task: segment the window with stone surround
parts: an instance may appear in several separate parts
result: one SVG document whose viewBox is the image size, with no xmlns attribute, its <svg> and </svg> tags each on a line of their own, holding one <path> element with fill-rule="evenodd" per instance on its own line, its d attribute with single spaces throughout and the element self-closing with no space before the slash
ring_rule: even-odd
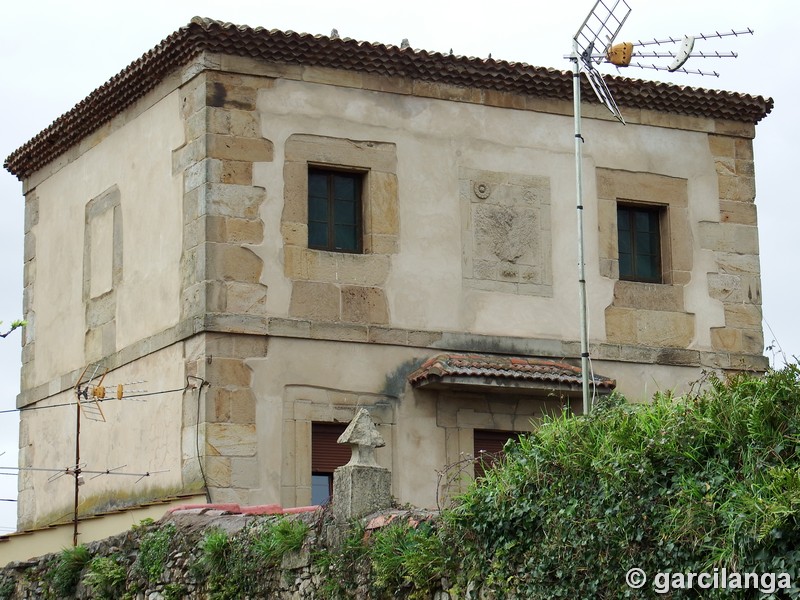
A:
<svg viewBox="0 0 800 600">
<path fill-rule="evenodd" d="M 619 277 L 624 280 L 651 283 L 662 283 L 662 265 L 661 226 L 666 213 L 663 207 L 647 205 L 619 203 L 617 207 L 617 217 L 619 272 Z"/>
<path fill-rule="evenodd" d="M 347 423 L 326 423 L 314 422 L 312 426 L 312 445 L 311 488 L 313 505 L 321 505 L 327 503 L 333 492 L 333 473 L 337 467 L 345 465 L 351 459 L 351 449 L 349 445 L 338 444 L 337 440 L 347 427 Z"/>
<path fill-rule="evenodd" d="M 605 308 L 606 342 L 635 346 L 688 348 L 696 336 L 695 314 L 687 309 L 686 288 L 692 278 L 695 243 L 689 215 L 689 193 L 687 179 L 651 173 L 596 168 L 597 178 L 600 276 L 614 280 L 612 301 Z M 647 214 L 649 236 L 648 251 L 660 250 L 659 267 L 649 266 L 648 278 L 631 276 L 625 260 L 630 248 L 620 244 L 620 229 L 624 233 L 630 226 L 620 225 L 619 220 L 631 215 L 618 209 L 630 206 Z M 659 238 L 657 244 L 653 238 L 657 229 Z"/>
<path fill-rule="evenodd" d="M 389 307 L 384 290 L 389 273 L 392 255 L 398 252 L 399 238 L 399 212 L 396 145 L 386 142 L 337 138 L 304 134 L 293 134 L 285 141 L 284 188 L 284 204 L 280 222 L 283 244 L 284 276 L 293 283 L 288 311 L 290 317 L 330 322 L 383 325 L 390 322 Z M 330 210 L 327 220 L 314 210 L 311 215 L 309 195 L 321 195 L 322 182 L 316 180 L 316 173 L 351 174 L 359 178 L 361 207 L 360 211 L 345 205 L 360 223 L 340 223 L 340 230 L 361 231 L 355 234 L 357 249 L 353 250 L 339 244 L 323 244 L 321 229 L 330 225 Z M 337 219 L 334 215 L 333 225 L 335 231 Z"/>
<path fill-rule="evenodd" d="M 362 201 L 363 173 L 343 171 L 310 166 L 308 172 L 308 247 L 314 249 L 341 252 L 361 253 L 363 245 L 362 236 Z"/>
</svg>

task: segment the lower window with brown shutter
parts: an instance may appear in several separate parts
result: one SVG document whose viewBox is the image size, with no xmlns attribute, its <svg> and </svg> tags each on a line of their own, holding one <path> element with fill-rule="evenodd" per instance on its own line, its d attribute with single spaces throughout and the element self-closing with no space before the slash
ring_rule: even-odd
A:
<svg viewBox="0 0 800 600">
<path fill-rule="evenodd" d="M 338 444 L 337 441 L 346 428 L 348 424 L 332 423 L 320 423 L 314 422 L 312 426 L 312 504 L 319 505 L 328 502 L 333 492 L 333 474 L 335 469 L 346 464 L 351 459 L 351 447 L 346 444 Z"/>
<path fill-rule="evenodd" d="M 476 479 L 484 476 L 486 470 L 490 468 L 502 454 L 505 443 L 510 439 L 517 440 L 522 433 L 513 431 L 505 431 L 473 429 L 474 443 L 474 455 L 476 459 L 474 469 Z"/>
</svg>

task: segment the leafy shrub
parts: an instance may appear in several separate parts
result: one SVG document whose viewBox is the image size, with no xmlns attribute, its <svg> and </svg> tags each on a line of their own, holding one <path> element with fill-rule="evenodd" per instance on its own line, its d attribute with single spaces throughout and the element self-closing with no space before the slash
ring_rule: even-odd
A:
<svg viewBox="0 0 800 600">
<path fill-rule="evenodd" d="M 6 576 L 0 577 L 0 600 L 10 600 L 15 591 L 15 582 L 13 578 Z"/>
<path fill-rule="evenodd" d="M 626 405 L 615 399 L 587 417 L 557 417 L 544 422 L 534 433 L 506 447 L 506 458 L 474 485 L 445 517 L 453 544 L 460 544 L 464 556 L 461 583 L 478 580 L 497 594 L 531 598 L 626 598 L 638 594 L 627 587 L 623 575 L 634 566 L 648 573 L 703 571 L 726 567 L 729 571 L 788 573 L 795 582 L 800 575 L 800 370 L 796 364 L 763 376 L 740 375 L 726 382 L 712 376 L 705 391 L 681 398 L 659 393 L 650 404 Z M 697 590 L 673 591 L 671 598 L 697 597 Z M 704 598 L 725 597 L 725 590 L 705 590 Z M 782 597 L 800 598 L 800 590 L 794 589 Z"/>
<path fill-rule="evenodd" d="M 145 577 L 149 583 L 153 584 L 159 581 L 165 568 L 169 554 L 171 541 L 175 535 L 176 529 L 174 524 L 169 523 L 161 527 L 147 532 L 141 539 L 138 556 L 133 568 L 135 572 Z M 145 524 L 140 527 L 146 527 L 150 524 Z"/>
<path fill-rule="evenodd" d="M 429 523 L 425 522 L 415 527 L 399 523 L 377 530 L 373 536 L 368 550 L 374 576 L 374 586 L 377 591 L 389 597 L 396 597 L 400 596 L 411 599 L 429 599 L 445 574 L 445 549 L 437 532 Z"/>
<path fill-rule="evenodd" d="M 281 519 L 273 523 L 269 523 L 255 538 L 255 548 L 258 555 L 268 563 L 278 563 L 288 551 L 300 551 L 310 527 L 301 520 Z"/>
<path fill-rule="evenodd" d="M 368 558 L 368 549 L 364 541 L 364 528 L 355 523 L 351 528 L 349 534 L 338 547 L 318 549 L 313 556 L 315 566 L 322 575 L 322 586 L 319 592 L 321 598 L 336 600 L 357 597 L 359 577 L 369 573 L 371 567 Z"/>
<path fill-rule="evenodd" d="M 53 588 L 56 593 L 61 596 L 71 596 L 74 592 L 80 580 L 82 571 L 91 558 L 90 552 L 85 545 L 79 545 L 72 548 L 65 548 L 58 556 L 54 565 L 49 572 L 49 577 Z"/>
<path fill-rule="evenodd" d="M 83 580 L 86 585 L 92 590 L 96 597 L 108 600 L 114 600 L 119 597 L 126 580 L 126 570 L 124 566 L 120 564 L 118 555 L 109 557 L 96 557 L 91 560 L 89 564 L 89 572 L 85 575 Z"/>
</svg>

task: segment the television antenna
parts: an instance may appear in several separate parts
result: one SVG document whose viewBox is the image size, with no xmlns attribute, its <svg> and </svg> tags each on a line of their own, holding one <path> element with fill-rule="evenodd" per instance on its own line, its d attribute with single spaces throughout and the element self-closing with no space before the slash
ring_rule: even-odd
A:
<svg viewBox="0 0 800 600">
<path fill-rule="evenodd" d="M 634 66 L 641 68 L 719 77 L 716 71 L 687 70 L 684 66 L 689 58 L 734 58 L 738 55 L 733 52 L 706 52 L 693 50 L 697 39 L 705 40 L 753 34 L 753 30 L 729 31 L 662 39 L 614 44 L 615 39 L 632 11 L 626 0 L 597 0 L 573 38 L 572 54 L 568 57 L 573 63 L 574 132 L 578 230 L 579 292 L 583 414 L 588 414 L 591 409 L 589 386 L 589 359 L 584 244 L 582 169 L 582 149 L 580 72 L 584 72 L 598 100 L 624 125 L 625 121 L 610 91 L 596 65 L 607 62 L 618 67 Z M 664 66 L 632 62 L 632 58 L 673 58 L 671 64 Z M 680 44 L 678 48 L 662 51 L 634 51 L 635 46 L 662 46 Z"/>
</svg>

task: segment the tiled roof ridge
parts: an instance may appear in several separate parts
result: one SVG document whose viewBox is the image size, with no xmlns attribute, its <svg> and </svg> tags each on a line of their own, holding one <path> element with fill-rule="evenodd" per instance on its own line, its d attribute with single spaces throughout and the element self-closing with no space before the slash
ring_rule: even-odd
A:
<svg viewBox="0 0 800 600">
<path fill-rule="evenodd" d="M 243 56 L 285 64 L 297 64 L 351 70 L 473 88 L 494 90 L 564 100 L 572 99 L 572 72 L 489 58 L 483 59 L 353 40 L 234 24 L 195 16 L 189 23 L 172 34 L 94 91 L 29 141 L 9 155 L 3 166 L 21 180 L 51 161 L 110 120 L 154 88 L 169 73 L 204 51 Z M 619 105 L 756 123 L 771 111 L 774 101 L 758 96 L 608 76 L 606 80 Z M 583 97 L 590 102 L 596 101 L 587 81 L 583 81 Z"/>
</svg>

